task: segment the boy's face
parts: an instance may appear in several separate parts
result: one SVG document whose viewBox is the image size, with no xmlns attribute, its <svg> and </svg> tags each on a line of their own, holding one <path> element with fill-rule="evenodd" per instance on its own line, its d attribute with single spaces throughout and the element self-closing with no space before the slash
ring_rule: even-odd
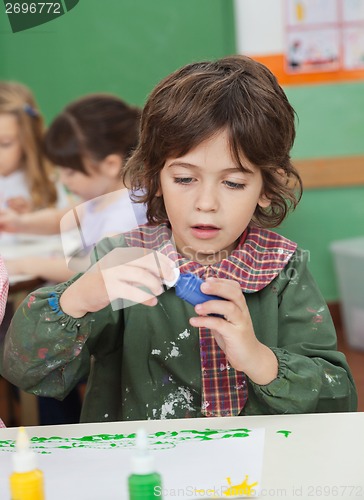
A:
<svg viewBox="0 0 364 500">
<path fill-rule="evenodd" d="M 251 220 L 257 206 L 266 207 L 270 204 L 262 192 L 263 183 L 260 171 L 246 160 L 245 165 L 252 173 L 245 173 L 238 169 L 231 155 L 227 138 L 227 133 L 223 131 L 202 143 L 181 158 L 168 158 L 160 175 L 160 189 L 159 194 L 163 195 L 166 210 L 178 251 L 187 258 L 206 265 L 215 263 L 227 257 L 237 245 L 237 241 Z"/>
<path fill-rule="evenodd" d="M 19 125 L 17 117 L 9 113 L 0 114 L 0 175 L 7 176 L 16 171 L 21 165 L 23 153 L 20 140 L 20 136 Z"/>
</svg>

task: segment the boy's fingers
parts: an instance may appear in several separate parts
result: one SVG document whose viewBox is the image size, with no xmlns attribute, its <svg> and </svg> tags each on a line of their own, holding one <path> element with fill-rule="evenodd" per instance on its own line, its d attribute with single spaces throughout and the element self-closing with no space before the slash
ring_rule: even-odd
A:
<svg viewBox="0 0 364 500">
<path fill-rule="evenodd" d="M 155 296 L 137 287 L 127 283 L 123 283 L 121 287 L 115 282 L 106 287 L 108 296 L 110 301 L 111 302 L 117 299 L 122 299 L 127 300 L 131 302 L 138 303 L 143 303 L 147 305 L 154 305 L 158 302 Z"/>
<path fill-rule="evenodd" d="M 205 316 L 212 315 L 211 318 L 215 318 L 217 315 L 226 321 L 232 324 L 237 324 L 241 322 L 242 317 L 242 312 L 235 303 L 228 301 L 211 300 L 195 306 L 195 312 L 201 316 Z"/>
<path fill-rule="evenodd" d="M 172 281 L 175 277 L 174 270 L 176 267 L 176 263 L 172 260 L 163 254 L 155 251 L 153 255 L 159 272 L 159 275 L 162 281 Z"/>
<path fill-rule="evenodd" d="M 136 247 L 131 248 L 118 248 L 114 249 L 103 257 L 99 262 L 100 268 L 103 270 L 109 268 L 115 268 L 125 264 L 132 267 L 141 268 L 149 271 L 162 279 L 172 280 L 174 276 L 173 269 L 175 266 L 174 262 L 166 256 L 157 251 Z"/>
<path fill-rule="evenodd" d="M 103 279 L 106 287 L 117 287 L 122 288 L 125 284 L 129 284 L 135 287 L 142 287 L 146 288 L 154 295 L 158 295 L 163 292 L 162 284 L 160 278 L 144 269 L 133 266 L 124 265 L 116 268 L 110 268 L 102 272 Z"/>
<path fill-rule="evenodd" d="M 216 295 L 227 300 L 240 301 L 243 297 L 243 295 L 239 283 L 233 280 L 222 279 L 214 278 L 209 278 L 201 285 L 201 289 L 204 293 L 209 294 Z"/>
</svg>

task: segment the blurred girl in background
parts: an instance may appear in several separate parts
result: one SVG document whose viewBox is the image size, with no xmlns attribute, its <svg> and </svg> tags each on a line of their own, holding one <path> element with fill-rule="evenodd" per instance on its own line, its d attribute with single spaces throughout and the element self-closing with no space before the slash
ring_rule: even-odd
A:
<svg viewBox="0 0 364 500">
<path fill-rule="evenodd" d="M 7 299 L 9 284 L 7 272 L 1 256 L 0 257 L 0 325 L 4 316 Z M 5 426 L 1 418 L 0 419 L 0 428 L 5 427 Z"/>
<path fill-rule="evenodd" d="M 44 151 L 49 160 L 59 167 L 60 179 L 70 192 L 83 202 L 76 206 L 63 209 L 50 208 L 31 213 L 17 213 L 13 210 L 7 210 L 0 213 L 0 231 L 4 231 L 39 234 L 54 234 L 60 232 L 60 223 L 64 231 L 71 230 L 73 250 L 72 262 L 67 263 L 64 255 L 42 256 L 37 255 L 5 261 L 10 275 L 31 274 L 48 281 L 59 282 L 66 281 L 78 271 L 85 270 L 89 264 L 88 256 L 92 249 L 103 237 L 124 232 L 146 222 L 146 208 L 142 203 L 134 204 L 129 197 L 129 191 L 123 183 L 121 171 L 124 164 L 138 143 L 141 109 L 127 104 L 116 96 L 105 94 L 92 94 L 76 100 L 68 105 L 51 123 L 44 137 Z M 38 398 L 39 406 L 40 424 L 63 424 L 78 422 L 81 404 L 79 391 L 74 389 L 63 402 L 45 398 Z"/>
<path fill-rule="evenodd" d="M 9 285 L 8 277 L 6 269 L 3 261 L 0 255 L 0 325 L 2 321 L 4 316 L 6 304 Z"/>
<path fill-rule="evenodd" d="M 0 81 L 0 209 L 9 208 L 18 213 L 23 213 L 54 206 L 64 206 L 67 202 L 64 192 L 59 188 L 57 193 L 55 170 L 43 154 L 43 144 L 44 122 L 31 91 L 25 86 L 16 82 Z"/>
<path fill-rule="evenodd" d="M 84 202 L 71 209 L 46 209 L 33 213 L 21 214 L 10 211 L 0 213 L 0 231 L 21 232 L 40 234 L 52 234 L 60 232 L 60 224 L 63 216 L 62 231 L 78 228 L 71 243 L 74 255 L 78 255 L 77 265 L 68 266 L 64 255 L 45 258 L 41 255 L 6 261 L 10 274 L 31 274 L 44 279 L 58 282 L 67 280 L 73 275 L 75 270 L 84 270 L 88 265 L 87 255 L 96 243 L 104 237 L 127 231 L 146 221 L 144 205 L 131 203 L 129 193 L 122 180 L 121 171 L 126 160 L 137 145 L 141 109 L 128 105 L 116 96 L 105 94 L 91 94 L 69 104 L 53 121 L 46 132 L 44 143 L 45 154 L 51 162 L 59 167 L 61 181 L 71 193 Z"/>
</svg>

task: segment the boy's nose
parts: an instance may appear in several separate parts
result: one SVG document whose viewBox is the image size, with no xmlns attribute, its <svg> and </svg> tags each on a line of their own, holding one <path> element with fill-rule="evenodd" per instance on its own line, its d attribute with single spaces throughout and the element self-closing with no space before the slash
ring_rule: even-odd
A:
<svg viewBox="0 0 364 500">
<path fill-rule="evenodd" d="M 207 212 L 212 211 L 216 211 L 218 207 L 218 198 L 217 193 L 215 189 L 206 187 L 205 189 L 201 189 L 198 194 L 196 198 L 195 205 L 197 211 L 205 211 Z"/>
</svg>

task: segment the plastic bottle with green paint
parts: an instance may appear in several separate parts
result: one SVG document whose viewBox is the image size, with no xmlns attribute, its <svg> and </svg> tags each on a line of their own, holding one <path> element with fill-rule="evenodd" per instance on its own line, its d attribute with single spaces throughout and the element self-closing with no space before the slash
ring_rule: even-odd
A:
<svg viewBox="0 0 364 500">
<path fill-rule="evenodd" d="M 162 499 L 162 483 L 160 474 L 155 470 L 154 459 L 148 448 L 148 437 L 146 432 L 143 428 L 137 431 L 136 440 L 136 448 L 133 456 L 131 465 L 132 471 L 128 478 L 129 500 L 152 500 L 157 498 Z"/>
</svg>

